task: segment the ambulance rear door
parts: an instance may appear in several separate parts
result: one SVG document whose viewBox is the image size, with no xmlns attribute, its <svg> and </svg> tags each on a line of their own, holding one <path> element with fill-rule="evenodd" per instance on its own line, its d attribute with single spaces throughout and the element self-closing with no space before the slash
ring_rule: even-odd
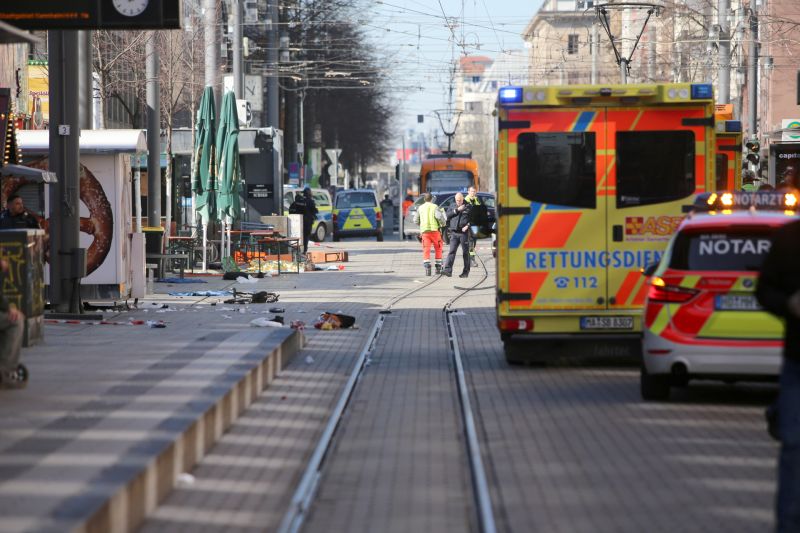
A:
<svg viewBox="0 0 800 533">
<path fill-rule="evenodd" d="M 659 260 L 671 235 L 683 219 L 682 206 L 688 203 L 693 195 L 705 191 L 713 162 L 713 119 L 706 104 L 676 106 L 608 107 L 606 111 L 606 136 L 608 143 L 608 169 L 606 181 L 599 191 L 605 194 L 608 253 L 607 262 L 607 302 L 610 310 L 639 310 L 643 305 L 647 288 L 640 270 Z"/>
<path fill-rule="evenodd" d="M 499 154 L 504 160 L 506 178 L 499 187 L 498 238 L 499 267 L 498 274 L 498 301 L 500 314 L 525 316 L 540 312 L 599 310 L 606 308 L 606 270 L 598 267 L 605 246 L 606 203 L 597 194 L 597 186 L 602 180 L 607 166 L 605 130 L 602 108 L 551 108 L 509 109 L 500 119 L 500 135 L 505 137 L 506 154 Z"/>
</svg>

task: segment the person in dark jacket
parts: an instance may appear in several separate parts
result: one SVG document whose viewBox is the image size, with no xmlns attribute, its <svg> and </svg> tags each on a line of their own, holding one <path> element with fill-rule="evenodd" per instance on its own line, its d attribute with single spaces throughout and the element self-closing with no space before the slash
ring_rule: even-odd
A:
<svg viewBox="0 0 800 533">
<path fill-rule="evenodd" d="M 318 210 L 314 201 L 310 187 L 306 186 L 303 191 L 302 195 L 296 195 L 295 200 L 290 206 L 289 211 L 292 214 L 301 214 L 303 217 L 303 254 L 307 253 L 308 244 L 313 226 Z"/>
<path fill-rule="evenodd" d="M 10 195 L 7 201 L 7 208 L 0 213 L 0 229 L 39 229 L 40 227 L 37 219 L 27 212 L 21 197 L 17 195 Z"/>
<path fill-rule="evenodd" d="M 781 533 L 800 532 L 800 253 L 800 221 L 795 221 L 779 229 L 773 237 L 771 249 L 762 266 L 756 293 L 759 303 L 768 311 L 785 320 L 785 340 L 778 401 L 778 431 L 781 441 L 776 512 L 776 532 Z"/>
<path fill-rule="evenodd" d="M 24 316 L 13 303 L 10 303 L 4 294 L 0 291 L 0 388 L 23 388 L 27 382 L 18 375 L 18 369 L 24 329 Z M 10 265 L 6 259 L 0 259 L 0 287 L 4 286 L 5 279 Z"/>
<path fill-rule="evenodd" d="M 471 205 L 464 201 L 464 197 L 462 193 L 457 193 L 455 197 L 455 202 L 453 206 L 447 210 L 446 217 L 450 240 L 449 252 L 442 273 L 446 276 L 451 276 L 456 254 L 458 248 L 461 247 L 463 256 L 464 266 L 463 270 L 459 277 L 464 278 L 468 277 L 470 269 L 469 243 L 470 239 L 470 221 Z"/>
</svg>

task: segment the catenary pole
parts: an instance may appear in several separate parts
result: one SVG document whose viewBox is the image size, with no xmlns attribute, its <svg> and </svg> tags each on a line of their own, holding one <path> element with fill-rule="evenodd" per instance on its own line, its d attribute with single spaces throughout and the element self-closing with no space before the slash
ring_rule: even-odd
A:
<svg viewBox="0 0 800 533">
<path fill-rule="evenodd" d="M 79 176 L 79 145 L 80 131 L 78 102 L 79 98 L 79 69 L 75 68 L 78 63 L 78 31 L 50 31 L 48 35 L 48 58 L 50 105 L 49 152 L 49 170 L 56 173 L 58 182 L 50 187 L 50 300 L 52 308 L 58 312 L 81 313 L 79 280 L 85 273 L 85 249 L 80 249 Z"/>
<path fill-rule="evenodd" d="M 726 104 L 730 103 L 730 85 L 731 63 L 731 51 L 730 28 L 728 22 L 728 16 L 730 12 L 730 0 L 718 0 L 718 17 L 719 35 L 718 39 L 719 53 L 718 80 L 717 104 Z"/>
<path fill-rule="evenodd" d="M 161 227 L 161 194 L 160 135 L 160 107 L 159 78 L 160 62 L 156 42 L 157 33 L 153 31 L 149 35 L 146 45 L 146 69 L 147 87 L 146 91 L 147 109 L 148 184 L 147 197 L 148 227 Z M 167 233 L 169 230 L 169 225 L 167 220 Z"/>
<path fill-rule="evenodd" d="M 234 91 L 236 99 L 244 99 L 244 94 L 243 64 L 242 51 L 242 5 L 240 0 L 231 0 L 231 8 L 233 12 L 233 71 Z"/>
<path fill-rule="evenodd" d="M 757 137 L 758 131 L 757 123 L 758 85 L 758 53 L 759 55 L 758 39 L 757 0 L 750 0 L 750 7 L 749 23 L 750 31 L 750 38 L 748 52 L 748 82 L 747 86 L 748 94 L 748 132 L 751 138 Z"/>
</svg>

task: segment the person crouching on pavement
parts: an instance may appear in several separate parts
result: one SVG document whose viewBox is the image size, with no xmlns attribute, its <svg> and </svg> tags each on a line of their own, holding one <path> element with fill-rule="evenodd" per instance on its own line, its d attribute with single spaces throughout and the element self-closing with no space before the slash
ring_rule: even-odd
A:
<svg viewBox="0 0 800 533">
<path fill-rule="evenodd" d="M 468 277 L 470 269 L 469 242 L 470 240 L 470 218 L 471 206 L 464 201 L 464 197 L 462 193 L 457 193 L 455 197 L 455 203 L 447 212 L 446 218 L 449 231 L 450 243 L 448 254 L 442 273 L 448 277 L 452 275 L 452 269 L 454 265 L 457 250 L 460 246 L 462 251 L 464 266 L 463 270 L 459 277 L 464 278 Z"/>
<path fill-rule="evenodd" d="M 771 248 L 761 268 L 756 294 L 759 303 L 768 311 L 785 320 L 783 360 L 779 383 L 779 394 L 777 402 L 778 429 L 781 445 L 779 460 L 776 514 L 777 522 L 775 531 L 779 533 L 800 532 L 800 256 L 797 252 L 800 245 L 800 220 L 781 227 L 773 236 Z"/>
<path fill-rule="evenodd" d="M 23 388 L 26 384 L 26 380 L 22 379 L 18 374 L 19 361 L 24 331 L 24 315 L 0 291 L 0 388 Z M 5 279 L 9 269 L 9 262 L 5 259 L 0 257 L 0 287 L 4 286 Z"/>
<path fill-rule="evenodd" d="M 442 267 L 443 243 L 440 228 L 445 226 L 446 220 L 444 215 L 437 205 L 432 202 L 433 198 L 431 193 L 425 193 L 424 198 L 424 202 L 416 211 L 414 215 L 414 222 L 419 225 L 423 249 L 423 264 L 426 276 L 431 276 L 430 249 L 433 245 L 435 254 L 435 270 L 437 274 L 441 273 Z"/>
</svg>

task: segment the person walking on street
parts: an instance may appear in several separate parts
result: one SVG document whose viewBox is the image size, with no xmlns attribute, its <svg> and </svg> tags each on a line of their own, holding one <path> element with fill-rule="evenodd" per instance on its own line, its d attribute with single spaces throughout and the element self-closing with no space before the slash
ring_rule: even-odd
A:
<svg viewBox="0 0 800 533">
<path fill-rule="evenodd" d="M 414 222 L 419 225 L 423 249 L 423 264 L 426 276 L 431 276 L 430 249 L 433 245 L 435 254 L 435 268 L 436 274 L 440 274 L 442 270 L 442 253 L 443 243 L 440 228 L 444 226 L 446 222 L 446 218 L 438 206 L 432 201 L 433 197 L 431 193 L 424 193 L 424 203 L 418 207 L 414 215 Z"/>
<path fill-rule="evenodd" d="M 302 195 L 296 195 L 295 200 L 291 205 L 289 209 L 290 214 L 301 214 L 303 217 L 303 254 L 307 253 L 308 244 L 313 226 L 318 210 L 312 196 L 310 187 L 306 186 L 303 190 Z"/>
<path fill-rule="evenodd" d="M 7 201 L 7 208 L 0 213 L 0 229 L 39 229 L 40 227 L 38 220 L 34 216 L 27 212 L 21 197 L 17 195 L 10 195 Z"/>
<path fill-rule="evenodd" d="M 471 225 L 477 225 L 481 221 L 474 220 L 476 213 L 480 212 L 483 205 L 483 203 L 477 195 L 477 188 L 471 185 L 468 189 L 468 193 L 464 201 L 471 206 L 472 219 L 470 220 Z M 474 233 L 470 231 L 469 244 L 469 253 L 471 266 L 477 266 L 476 254 L 475 249 L 476 249 L 477 239 Z M 485 212 L 485 208 L 482 212 Z"/>
<path fill-rule="evenodd" d="M 23 388 L 26 384 L 26 380 L 19 375 L 19 361 L 24 331 L 25 317 L 14 304 L 9 302 L 5 295 L 0 291 L 0 388 Z M 9 262 L 3 258 L 0 262 L 0 287 L 4 286 L 5 281 L 9 268 Z"/>
<path fill-rule="evenodd" d="M 448 254 L 443 270 L 443 274 L 447 276 L 451 276 L 456 254 L 458 248 L 461 246 L 464 264 L 464 268 L 460 276 L 462 279 L 468 277 L 470 269 L 469 247 L 470 227 L 470 218 L 471 206 L 464 201 L 464 197 L 462 193 L 457 193 L 455 197 L 455 203 L 447 212 L 446 219 L 449 231 L 450 243 Z"/>
<path fill-rule="evenodd" d="M 784 226 L 775 233 L 770 250 L 761 268 L 756 294 L 759 303 L 768 311 L 785 320 L 785 331 L 782 368 L 779 380 L 779 394 L 777 402 L 778 428 L 781 444 L 778 471 L 778 486 L 776 508 L 776 533 L 800 532 L 800 256 L 797 252 L 800 241 L 800 221 L 795 221 Z"/>
</svg>

